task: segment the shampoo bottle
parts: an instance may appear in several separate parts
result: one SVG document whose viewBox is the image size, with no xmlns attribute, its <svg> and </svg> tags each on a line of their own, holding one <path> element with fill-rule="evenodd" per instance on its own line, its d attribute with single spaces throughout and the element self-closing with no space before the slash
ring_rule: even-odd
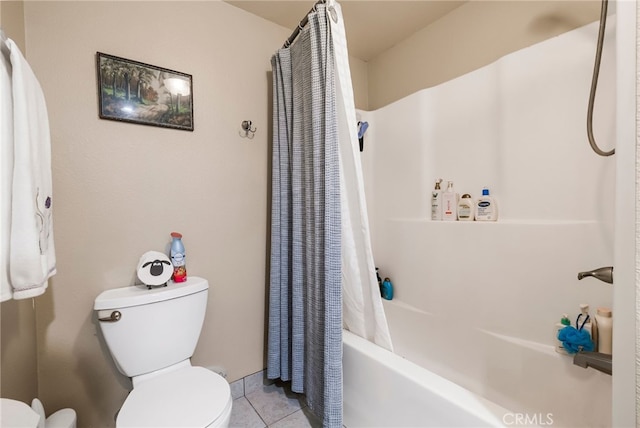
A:
<svg viewBox="0 0 640 428">
<path fill-rule="evenodd" d="M 434 189 L 431 194 L 431 221 L 438 221 L 442 220 L 442 211 L 443 213 L 442 204 L 442 191 L 440 186 L 442 181 L 442 178 L 436 180 Z"/>
<path fill-rule="evenodd" d="M 488 188 L 482 188 L 482 195 L 477 201 L 475 205 L 475 217 L 476 221 L 496 221 L 498 217 L 498 209 L 497 205 L 495 201 L 491 196 Z"/>
<path fill-rule="evenodd" d="M 382 284 L 382 298 L 388 300 L 392 300 L 393 298 L 393 286 L 389 278 L 387 278 L 389 277 L 385 278 Z"/>
<path fill-rule="evenodd" d="M 473 221 L 475 217 L 475 209 L 473 200 L 469 194 L 463 194 L 458 203 L 457 212 L 459 222 L 460 221 Z"/>
<path fill-rule="evenodd" d="M 442 193 L 442 198 L 443 212 L 442 219 L 446 221 L 457 221 L 457 216 L 458 194 L 454 192 L 453 182 L 449 180 L 446 191 Z"/>
<path fill-rule="evenodd" d="M 598 328 L 598 352 L 608 354 L 612 354 L 612 311 L 608 308 L 600 307 L 602 308 L 597 308 L 596 317 Z"/>
<path fill-rule="evenodd" d="M 185 258 L 186 258 L 184 245 L 181 240 L 182 236 L 179 232 L 171 232 L 172 241 L 170 251 L 171 261 L 174 269 L 173 280 L 177 283 L 184 282 L 187 280 L 186 263 Z"/>
</svg>

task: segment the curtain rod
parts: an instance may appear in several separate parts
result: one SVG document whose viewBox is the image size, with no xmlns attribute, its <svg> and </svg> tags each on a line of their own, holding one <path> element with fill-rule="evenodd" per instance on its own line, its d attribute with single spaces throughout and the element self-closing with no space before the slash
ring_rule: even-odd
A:
<svg viewBox="0 0 640 428">
<path fill-rule="evenodd" d="M 301 30 L 308 22 L 308 15 L 313 12 L 317 11 L 317 6 L 320 4 L 324 4 L 327 0 L 318 0 L 305 16 L 299 23 L 297 27 L 294 30 L 290 37 L 284 42 L 283 48 L 288 48 L 299 34 Z"/>
</svg>

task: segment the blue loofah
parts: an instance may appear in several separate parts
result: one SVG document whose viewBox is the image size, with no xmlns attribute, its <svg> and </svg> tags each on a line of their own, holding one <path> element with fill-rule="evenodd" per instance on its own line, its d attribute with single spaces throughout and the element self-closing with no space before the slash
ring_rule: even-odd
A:
<svg viewBox="0 0 640 428">
<path fill-rule="evenodd" d="M 581 350 L 588 351 L 594 351 L 594 345 L 591 339 L 589 332 L 583 329 L 579 330 L 571 326 L 567 326 L 558 332 L 558 339 L 562 342 L 563 346 L 568 353 L 573 354 Z"/>
</svg>

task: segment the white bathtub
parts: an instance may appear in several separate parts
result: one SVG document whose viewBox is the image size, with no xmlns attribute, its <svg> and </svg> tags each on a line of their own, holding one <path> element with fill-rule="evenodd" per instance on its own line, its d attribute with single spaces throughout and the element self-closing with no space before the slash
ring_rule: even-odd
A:
<svg viewBox="0 0 640 428">
<path fill-rule="evenodd" d="M 591 369 L 587 370 L 572 364 L 572 357 L 556 353 L 554 346 L 471 325 L 462 320 L 423 311 L 398 299 L 383 302 L 394 346 L 395 356 L 401 363 L 393 362 L 391 357 L 385 360 L 392 365 L 416 367 L 416 372 L 424 371 L 435 378 L 441 377 L 458 386 L 455 394 L 447 395 L 448 399 L 476 414 L 476 408 L 456 396 L 484 397 L 482 403 L 496 403 L 510 412 L 498 415 L 504 426 L 517 426 L 592 427 L 610 427 L 611 409 L 611 377 Z M 444 426 L 470 426 L 456 420 L 435 424 Z M 429 377 L 425 377 L 439 393 L 442 389 Z M 448 405 L 438 404 L 436 408 L 449 409 Z M 418 410 L 428 407 L 424 404 L 417 403 Z M 426 397 L 433 394 L 417 393 Z M 422 423 L 412 426 L 430 426 Z M 367 369 L 367 375 L 375 370 Z M 349 376 L 345 366 L 345 376 Z M 358 361 L 357 366 L 365 364 Z"/>
<path fill-rule="evenodd" d="M 343 331 L 344 423 L 347 428 L 364 427 L 487 427 L 504 426 L 514 419 L 516 415 L 509 411 L 393 353 L 383 349 L 347 331 Z"/>
</svg>

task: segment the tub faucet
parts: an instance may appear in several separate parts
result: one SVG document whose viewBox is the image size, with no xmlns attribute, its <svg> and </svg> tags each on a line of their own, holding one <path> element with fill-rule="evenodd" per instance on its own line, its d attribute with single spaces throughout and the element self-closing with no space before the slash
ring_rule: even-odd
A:
<svg viewBox="0 0 640 428">
<path fill-rule="evenodd" d="M 607 374 L 612 375 L 612 357 L 611 355 L 598 352 L 588 352 L 580 351 L 574 355 L 573 364 L 581 367 L 585 369 L 589 367 L 593 368 Z"/>
<path fill-rule="evenodd" d="M 609 266 L 610 267 L 603 267 L 596 269 L 592 271 L 578 272 L 578 280 L 581 280 L 586 277 L 593 277 L 609 284 L 613 284 L 613 267 Z"/>
</svg>

